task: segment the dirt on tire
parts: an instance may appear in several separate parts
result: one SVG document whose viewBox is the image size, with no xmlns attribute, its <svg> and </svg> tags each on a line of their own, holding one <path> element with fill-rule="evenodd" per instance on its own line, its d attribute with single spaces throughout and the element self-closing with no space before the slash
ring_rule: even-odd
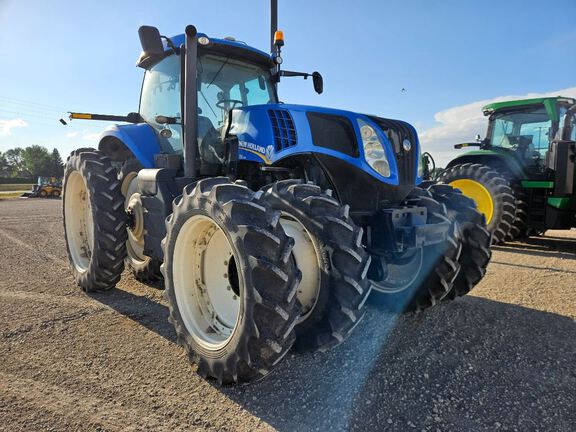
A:
<svg viewBox="0 0 576 432">
<path fill-rule="evenodd" d="M 346 342 L 327 353 L 289 354 L 267 378 L 253 385 L 222 387 L 198 376 L 177 341 L 161 291 L 135 281 L 127 270 L 115 290 L 105 293 L 85 294 L 76 285 L 68 265 L 62 227 L 60 200 L 8 200 L 0 202 L 0 431 L 95 430 L 291 431 L 328 430 L 382 431 L 461 431 L 536 430 L 573 431 L 576 423 L 576 375 L 573 368 L 576 355 L 576 231 L 549 231 L 546 235 L 496 247 L 485 278 L 471 294 L 417 314 L 401 316 L 385 313 L 367 303 L 367 315 Z"/>
</svg>

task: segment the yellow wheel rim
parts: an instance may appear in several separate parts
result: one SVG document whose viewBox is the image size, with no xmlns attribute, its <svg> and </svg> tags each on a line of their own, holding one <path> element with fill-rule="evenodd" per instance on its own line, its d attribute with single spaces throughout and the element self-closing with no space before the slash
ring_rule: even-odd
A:
<svg viewBox="0 0 576 432">
<path fill-rule="evenodd" d="M 487 225 L 491 221 L 494 211 L 494 205 L 492 197 L 489 191 L 480 183 L 474 180 L 468 179 L 459 179 L 448 183 L 453 187 L 461 190 L 463 194 L 474 200 L 477 206 L 479 211 L 485 215 Z"/>
</svg>

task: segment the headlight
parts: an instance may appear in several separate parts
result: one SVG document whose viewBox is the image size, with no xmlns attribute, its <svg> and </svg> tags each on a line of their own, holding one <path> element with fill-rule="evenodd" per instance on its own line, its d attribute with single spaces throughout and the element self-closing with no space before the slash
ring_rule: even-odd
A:
<svg viewBox="0 0 576 432">
<path fill-rule="evenodd" d="M 376 172 L 385 177 L 389 177 L 391 173 L 389 164 L 384 147 L 377 134 L 374 128 L 361 119 L 357 119 L 360 130 L 364 153 L 365 160 Z"/>
</svg>

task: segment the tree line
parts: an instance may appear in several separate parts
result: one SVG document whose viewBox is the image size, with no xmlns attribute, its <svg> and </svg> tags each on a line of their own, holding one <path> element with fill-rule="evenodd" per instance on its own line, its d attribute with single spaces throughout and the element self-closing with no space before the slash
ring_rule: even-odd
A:
<svg viewBox="0 0 576 432">
<path fill-rule="evenodd" d="M 47 148 L 37 145 L 33 145 L 25 148 L 19 147 L 2 152 L 0 150 L 0 177 L 27 178 L 34 179 L 39 176 L 46 176 L 63 177 L 63 161 L 56 147 L 50 152 Z"/>
</svg>

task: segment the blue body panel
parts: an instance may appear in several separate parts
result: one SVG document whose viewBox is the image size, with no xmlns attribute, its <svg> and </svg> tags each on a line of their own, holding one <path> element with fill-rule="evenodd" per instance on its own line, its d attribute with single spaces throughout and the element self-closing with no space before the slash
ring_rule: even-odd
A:
<svg viewBox="0 0 576 432">
<path fill-rule="evenodd" d="M 109 137 L 113 137 L 119 140 L 127 146 L 144 168 L 154 168 L 154 155 L 160 153 L 160 146 L 154 129 L 146 123 L 139 123 L 141 124 L 114 125 L 106 129 L 100 137 L 100 142 Z"/>
<path fill-rule="evenodd" d="M 285 104 L 269 104 L 248 106 L 233 110 L 232 123 L 229 133 L 238 137 L 239 145 L 239 160 L 272 165 L 288 157 L 301 154 L 319 153 L 338 158 L 369 174 L 380 181 L 393 185 L 399 185 L 399 173 L 393 146 L 384 132 L 369 116 L 348 111 L 321 107 Z M 358 157 L 354 157 L 329 148 L 314 145 L 312 135 L 306 112 L 315 112 L 347 118 L 353 126 L 359 151 Z M 154 168 L 154 155 L 161 152 L 158 139 L 153 129 L 146 123 L 136 125 L 115 126 L 105 131 L 102 137 L 113 136 L 125 143 L 145 168 Z M 358 118 L 373 127 L 384 148 L 391 172 L 389 177 L 383 177 L 366 162 L 358 122 Z M 270 110 L 288 110 L 293 119 L 297 137 L 296 145 L 277 151 L 271 121 L 269 115 Z M 211 44 L 220 44 L 230 46 L 240 50 L 248 50 L 261 56 L 265 60 L 271 61 L 271 55 L 241 42 L 214 38 L 209 38 Z M 171 38 L 172 44 L 179 46 L 185 42 L 185 36 L 181 34 Z M 412 126 L 408 125 L 414 132 L 416 139 L 412 151 L 419 152 L 420 148 L 416 132 Z M 414 179 L 415 184 L 421 183 L 423 179 L 419 177 Z M 419 160 L 417 157 L 415 171 L 417 174 Z M 209 37 L 200 32 L 197 37 Z M 169 49 L 164 40 L 165 50 Z"/>
<path fill-rule="evenodd" d="M 237 136 L 239 141 L 239 159 L 249 161 L 268 164 L 273 164 L 293 155 L 311 153 L 320 153 L 339 158 L 364 171 L 383 182 L 394 185 L 399 185 L 398 169 L 392 145 L 381 128 L 367 116 L 347 111 L 320 107 L 283 104 L 269 104 L 267 105 L 256 105 L 234 110 L 230 133 Z M 354 128 L 359 149 L 359 154 L 357 158 L 334 150 L 314 145 L 306 112 L 315 112 L 345 117 L 349 119 Z M 384 177 L 370 167 L 365 160 L 358 122 L 359 118 L 373 127 L 384 147 L 390 167 L 391 173 L 389 177 Z M 269 110 L 287 110 L 291 114 L 297 134 L 297 142 L 294 146 L 278 151 L 275 146 L 272 125 L 268 115 Z M 419 152 L 419 143 L 416 141 L 413 151 Z M 420 183 L 422 179 L 415 179 L 416 183 Z"/>
</svg>

